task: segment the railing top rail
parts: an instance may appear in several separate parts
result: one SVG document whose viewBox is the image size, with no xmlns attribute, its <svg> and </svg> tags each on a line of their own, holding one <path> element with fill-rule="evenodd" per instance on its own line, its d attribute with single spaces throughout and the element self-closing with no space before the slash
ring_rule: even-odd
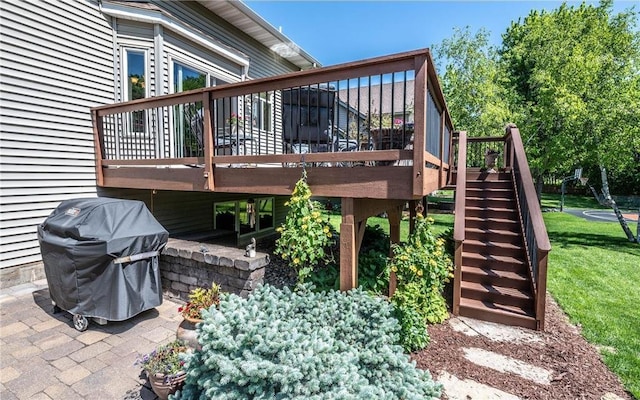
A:
<svg viewBox="0 0 640 400">
<path fill-rule="evenodd" d="M 415 70 L 415 58 L 426 55 L 431 67 L 429 69 L 435 71 L 428 49 L 412 51 L 324 67 L 241 82 L 164 95 L 153 98 L 140 99 L 122 103 L 97 106 L 91 109 L 101 111 L 101 115 L 123 111 L 119 109 L 144 104 L 146 108 L 156 107 L 164 105 L 168 102 L 178 103 L 202 100 L 203 93 L 210 92 L 213 98 L 241 95 L 250 92 L 258 92 L 284 88 L 309 85 L 354 78 L 358 76 L 371 76 L 408 70 Z M 443 98 L 436 78 L 437 96 Z"/>
<path fill-rule="evenodd" d="M 486 142 L 503 142 L 505 139 L 505 137 L 468 137 L 466 142 L 475 142 L 479 143 Z"/>
<path fill-rule="evenodd" d="M 454 241 L 465 241 L 465 201 L 466 179 L 466 147 L 467 138 L 466 131 L 460 131 L 458 134 L 458 160 L 456 182 L 456 191 L 454 229 Z"/>
<path fill-rule="evenodd" d="M 534 232 L 538 251 L 550 251 L 551 247 L 547 232 L 544 223 L 540 207 L 527 160 L 519 130 L 516 126 L 510 125 L 507 129 L 506 138 L 510 136 L 513 144 L 513 150 L 515 154 L 515 161 L 520 172 L 522 181 L 522 185 L 525 197 L 529 207 L 529 211 L 532 223 L 532 227 Z"/>
</svg>

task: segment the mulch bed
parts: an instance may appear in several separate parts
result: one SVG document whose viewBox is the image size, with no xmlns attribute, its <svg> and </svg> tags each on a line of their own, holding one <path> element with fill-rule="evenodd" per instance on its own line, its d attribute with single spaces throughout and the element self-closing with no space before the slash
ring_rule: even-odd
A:
<svg viewBox="0 0 640 400">
<path fill-rule="evenodd" d="M 460 379 L 471 379 L 483 384 L 491 386 L 524 399 L 539 399 L 550 400 L 579 399 L 600 400 L 606 393 L 612 393 L 626 400 L 633 400 L 632 396 L 626 392 L 617 376 L 609 370 L 603 362 L 597 349 L 582 337 L 578 328 L 570 323 L 566 316 L 551 296 L 547 294 L 545 331 L 540 333 L 544 342 L 532 343 L 512 343 L 492 341 L 480 335 L 472 337 L 453 330 L 448 322 L 438 325 L 429 326 L 430 344 L 426 349 L 411 355 L 420 368 L 427 369 L 436 376 L 442 371 L 446 371 Z M 463 348 L 477 347 L 507 356 L 553 371 L 551 385 L 541 385 L 512 374 L 499 372 L 473 363 L 464 358 Z M 279 287 L 295 285 L 296 275 L 279 257 L 273 256 L 274 242 L 266 241 L 260 246 L 259 251 L 272 253 L 271 262 L 265 273 L 265 282 Z M 445 297 L 451 305 L 452 291 L 449 284 L 445 289 Z"/>
<path fill-rule="evenodd" d="M 534 343 L 517 343 L 494 342 L 482 336 L 471 337 L 459 332 L 454 331 L 448 323 L 428 327 L 431 340 L 429 348 L 411 355 L 420 368 L 427 369 L 437 376 L 440 371 L 445 371 L 461 379 L 471 379 L 525 399 L 600 399 L 607 393 L 613 393 L 624 399 L 633 399 L 624 389 L 618 378 L 604 364 L 597 349 L 591 345 L 581 336 L 578 328 L 569 323 L 568 319 L 552 298 L 548 295 L 546 305 L 547 309 L 545 327 L 545 332 L 541 334 L 544 342 Z M 508 373 L 501 373 L 488 368 L 476 365 L 465 359 L 462 350 L 466 347 L 478 347 L 520 360 L 553 371 L 552 381 L 550 385 L 541 385 Z"/>
</svg>

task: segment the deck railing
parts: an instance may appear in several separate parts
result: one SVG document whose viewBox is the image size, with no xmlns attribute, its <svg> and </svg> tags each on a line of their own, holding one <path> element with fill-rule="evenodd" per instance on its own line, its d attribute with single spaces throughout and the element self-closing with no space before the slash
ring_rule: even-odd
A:
<svg viewBox="0 0 640 400">
<path fill-rule="evenodd" d="M 459 315 L 459 309 L 461 293 L 461 285 L 462 273 L 461 269 L 462 263 L 463 248 L 465 237 L 465 222 L 466 177 L 467 143 L 467 135 L 465 131 L 456 133 L 454 139 L 456 146 L 455 161 L 456 175 L 455 208 L 454 231 L 454 240 L 455 244 L 454 253 L 454 264 L 455 262 L 454 279 L 453 310 L 455 315 Z"/>
<path fill-rule="evenodd" d="M 453 305 L 454 313 L 459 310 L 462 255 L 465 237 L 465 210 L 466 172 L 467 168 L 481 169 L 486 166 L 486 155 L 491 151 L 499 153 L 495 168 L 510 169 L 516 195 L 516 199 L 533 290 L 535 298 L 535 313 L 539 330 L 544 329 L 544 324 L 547 270 L 547 257 L 551 248 L 522 141 L 518 128 L 514 125 L 508 125 L 505 137 L 482 137 L 466 138 L 466 132 L 461 132 L 454 138 L 453 145 L 455 152 L 452 156 L 452 161 L 456 167 L 456 190 L 455 217 L 454 226 L 455 256 L 454 301 Z"/>
<path fill-rule="evenodd" d="M 335 66 L 172 94 L 93 108 L 98 181 L 100 185 L 102 167 L 188 165 L 213 173 L 215 165 L 234 166 L 273 167 L 296 165 L 302 161 L 320 167 L 363 166 L 414 166 L 414 196 L 423 196 L 424 168 L 447 170 L 451 141 L 452 124 L 428 49 Z"/>
<path fill-rule="evenodd" d="M 544 323 L 548 256 L 551 246 L 545 226 L 530 170 L 519 130 L 515 125 L 508 125 L 505 137 L 505 159 L 513 171 L 512 175 L 525 243 L 533 286 L 536 308 L 535 312 L 539 330 L 544 330 Z"/>
</svg>

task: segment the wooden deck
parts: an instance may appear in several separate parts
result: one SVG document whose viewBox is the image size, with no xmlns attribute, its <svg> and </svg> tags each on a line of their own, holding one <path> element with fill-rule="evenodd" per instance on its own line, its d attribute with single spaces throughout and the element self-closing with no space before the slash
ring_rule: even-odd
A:
<svg viewBox="0 0 640 400">
<path fill-rule="evenodd" d="M 358 254 L 367 218 L 385 211 L 390 215 L 391 241 L 399 241 L 399 226 L 402 207 L 409 201 L 421 199 L 429 193 L 446 185 L 449 173 L 453 127 L 429 51 L 425 49 L 334 66 L 93 108 L 97 185 L 103 187 L 140 189 L 276 195 L 290 195 L 304 167 L 313 195 L 342 198 L 341 251 L 341 289 L 349 289 L 357 285 Z"/>
<path fill-rule="evenodd" d="M 301 165 L 306 165 L 313 194 L 319 196 L 416 200 L 444 185 L 449 169 L 452 125 L 428 50 L 424 50 L 250 81 L 93 108 L 98 186 L 111 187 L 168 190 L 249 193 L 288 195 L 301 175 Z M 269 129 L 257 126 L 251 103 L 260 98 L 271 98 Z M 382 143 L 381 135 L 374 134 L 385 129 L 391 133 L 390 143 Z M 334 102 L 322 104 L 326 90 L 334 96 Z M 344 112 L 349 112 L 350 123 L 340 125 Z M 315 120 L 321 119 L 314 128 L 307 125 Z M 358 98 L 347 98 L 354 90 Z M 344 143 L 354 144 L 345 150 Z M 231 115 L 239 115 L 233 122 Z"/>
</svg>

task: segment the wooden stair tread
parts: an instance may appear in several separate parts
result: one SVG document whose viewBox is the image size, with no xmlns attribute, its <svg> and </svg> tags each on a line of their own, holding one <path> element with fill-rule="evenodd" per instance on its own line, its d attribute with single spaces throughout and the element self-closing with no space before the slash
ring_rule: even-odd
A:
<svg viewBox="0 0 640 400">
<path fill-rule="evenodd" d="M 502 279 L 515 281 L 519 281 L 530 282 L 526 274 L 522 273 L 515 272 L 502 270 L 498 270 L 486 267 L 481 267 L 467 266 L 463 265 L 461 268 L 463 274 L 471 274 L 485 277 L 495 279 Z"/>
<path fill-rule="evenodd" d="M 520 326 L 532 329 L 537 329 L 537 323 L 533 311 L 530 309 L 520 307 L 500 305 L 492 302 L 461 298 L 460 300 L 459 315 L 487 321 L 511 325 Z"/>
<path fill-rule="evenodd" d="M 489 206 L 485 207 L 470 206 L 466 206 L 465 209 L 468 210 L 476 211 L 497 212 L 512 213 L 516 213 L 516 210 L 512 208 L 497 207 L 493 207 Z"/>
<path fill-rule="evenodd" d="M 520 259 L 509 256 L 487 255 L 480 254 L 468 252 L 462 252 L 463 261 L 465 257 L 466 258 L 481 260 L 492 261 L 507 263 L 517 265 L 525 265 L 524 259 Z"/>
<path fill-rule="evenodd" d="M 501 242 L 490 240 L 482 240 L 466 239 L 464 242 L 465 245 L 480 246 L 489 248 L 488 249 L 490 252 L 492 247 L 497 247 L 505 249 L 518 250 L 523 250 L 523 246 L 506 242 Z"/>
<path fill-rule="evenodd" d="M 533 301 L 533 295 L 527 291 L 520 289 L 509 287 L 486 284 L 466 281 L 461 281 L 461 288 L 464 290 L 472 290 L 478 292 L 485 293 L 489 293 L 495 295 L 503 296 Z"/>
<path fill-rule="evenodd" d="M 489 235 L 498 237 L 503 236 L 507 236 L 511 238 L 517 237 L 521 236 L 520 232 L 500 229 L 495 229 L 489 228 L 485 229 L 479 228 L 465 227 L 465 234 L 470 233 Z"/>
<path fill-rule="evenodd" d="M 499 224 L 499 223 L 514 224 L 519 224 L 519 221 L 518 221 L 511 219 L 504 218 L 488 217 L 465 216 L 465 220 L 483 222 L 487 222 Z"/>
<path fill-rule="evenodd" d="M 511 198 L 502 197 L 480 196 L 471 196 L 467 195 L 465 198 L 466 201 L 494 201 L 500 203 L 508 203 L 515 202 L 515 199 Z"/>
</svg>

